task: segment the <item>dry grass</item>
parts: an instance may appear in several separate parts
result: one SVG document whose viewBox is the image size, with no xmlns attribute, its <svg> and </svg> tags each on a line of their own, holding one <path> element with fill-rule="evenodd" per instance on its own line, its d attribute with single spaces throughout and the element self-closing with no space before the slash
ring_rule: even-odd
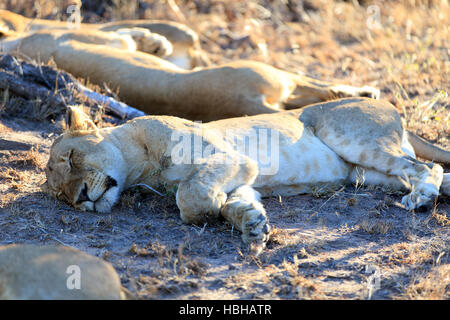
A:
<svg viewBox="0 0 450 320">
<path fill-rule="evenodd" d="M 436 210 L 433 210 L 431 215 L 429 219 L 432 220 L 434 219 L 440 226 L 449 226 L 450 224 L 450 218 L 446 215 L 449 213 L 445 212 L 441 212 Z"/>
<path fill-rule="evenodd" d="M 433 250 L 431 247 L 421 244 L 417 244 L 401 243 L 392 247 L 393 251 L 389 258 L 390 262 L 397 264 L 408 264 L 419 265 L 425 263 L 432 263 L 434 257 Z"/>
<path fill-rule="evenodd" d="M 43 158 L 41 153 L 38 151 L 39 147 L 39 146 L 33 146 L 30 150 L 26 152 L 20 160 L 17 160 L 25 166 L 28 165 L 34 167 L 39 170 L 43 170 L 45 168 L 46 162 Z"/>
<path fill-rule="evenodd" d="M 403 299 L 424 300 L 441 300 L 450 298 L 450 269 L 447 264 L 433 268 L 430 272 L 419 272 L 414 276 L 412 281 L 405 289 L 404 295 L 402 297 Z"/>
<path fill-rule="evenodd" d="M 393 228 L 392 223 L 388 222 L 370 219 L 364 219 L 359 225 L 359 227 L 369 234 L 380 234 L 384 235 L 388 233 Z"/>
</svg>

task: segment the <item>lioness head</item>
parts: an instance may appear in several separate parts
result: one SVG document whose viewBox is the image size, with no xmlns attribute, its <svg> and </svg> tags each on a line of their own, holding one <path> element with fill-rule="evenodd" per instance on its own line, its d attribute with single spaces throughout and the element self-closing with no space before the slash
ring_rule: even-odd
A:
<svg viewBox="0 0 450 320">
<path fill-rule="evenodd" d="M 115 145 L 102 135 L 100 131 L 95 125 L 79 108 L 69 107 L 67 119 L 68 130 L 54 141 L 50 153 L 50 157 L 45 170 L 47 180 L 42 186 L 42 190 L 59 199 L 71 203 L 76 209 L 103 212 L 109 212 L 111 208 L 118 200 L 125 179 L 124 174 L 124 161 L 120 151 Z"/>
</svg>

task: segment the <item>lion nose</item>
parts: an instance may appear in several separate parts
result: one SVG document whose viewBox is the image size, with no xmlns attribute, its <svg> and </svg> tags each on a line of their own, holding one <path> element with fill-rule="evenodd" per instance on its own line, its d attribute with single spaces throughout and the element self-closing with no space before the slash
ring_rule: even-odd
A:
<svg viewBox="0 0 450 320">
<path fill-rule="evenodd" d="M 86 201 L 91 201 L 88 195 L 88 188 L 86 183 L 84 183 L 84 186 L 80 193 L 78 198 L 76 202 L 77 204 Z"/>
<path fill-rule="evenodd" d="M 117 185 L 117 181 L 113 178 L 109 176 L 107 176 L 106 182 L 106 186 L 107 190 L 111 188 L 112 187 L 118 186 Z"/>
</svg>

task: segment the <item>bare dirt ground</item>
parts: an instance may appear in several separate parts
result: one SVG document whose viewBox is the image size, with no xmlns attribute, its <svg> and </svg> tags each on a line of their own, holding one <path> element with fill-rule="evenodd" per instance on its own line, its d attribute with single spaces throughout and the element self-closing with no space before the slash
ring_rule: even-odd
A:
<svg viewBox="0 0 450 320">
<path fill-rule="evenodd" d="M 172 193 L 163 197 L 134 190 L 126 192 L 110 214 L 102 215 L 77 211 L 41 192 L 39 186 L 45 179 L 44 169 L 52 142 L 61 131 L 59 122 L 38 122 L 2 112 L 0 116 L 0 244 L 21 243 L 47 244 L 58 243 L 75 247 L 110 262 L 120 275 L 123 285 L 138 298 L 153 299 L 450 299 L 450 201 L 448 197 L 440 197 L 432 210 L 425 212 L 407 212 L 399 203 L 402 195 L 388 190 L 363 186 L 348 186 L 331 193 L 268 198 L 263 201 L 274 230 L 266 250 L 257 258 L 248 255 L 237 231 L 224 221 L 211 221 L 203 226 L 182 224 Z M 203 46 L 216 63 L 242 58 L 263 61 L 294 72 L 301 72 L 315 77 L 357 85 L 372 85 L 382 89 L 382 97 L 392 102 L 402 114 L 409 129 L 446 149 L 450 148 L 449 107 L 449 18 L 447 1 L 348 1 L 305 1 L 299 6 L 297 2 L 257 1 L 233 2 L 227 1 L 97 1 L 85 1 L 88 11 L 83 11 L 85 20 L 94 21 L 130 18 L 148 18 L 169 19 L 186 23 L 200 33 Z M 34 7 L 27 1 L 7 1 L 3 7 L 28 15 L 62 19 L 69 1 L 36 1 Z M 0 92 L 0 111 L 13 100 L 4 92 Z"/>
</svg>

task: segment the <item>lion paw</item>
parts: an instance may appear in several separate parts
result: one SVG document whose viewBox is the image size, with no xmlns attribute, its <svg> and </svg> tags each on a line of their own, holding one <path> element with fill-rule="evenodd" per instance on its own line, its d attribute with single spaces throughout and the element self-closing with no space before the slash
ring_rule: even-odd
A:
<svg viewBox="0 0 450 320">
<path fill-rule="evenodd" d="M 172 43 L 167 40 L 164 36 L 158 34 L 152 33 L 148 35 L 141 38 L 138 43 L 138 50 L 155 55 L 159 57 L 165 57 L 171 55 L 173 51 Z"/>
<path fill-rule="evenodd" d="M 268 222 L 267 216 L 265 211 L 261 203 L 253 202 L 254 203 L 249 203 L 244 206 L 240 207 L 243 213 L 242 220 L 242 238 L 245 243 L 260 243 L 264 244 L 268 241 L 271 228 Z"/>
<path fill-rule="evenodd" d="M 255 245 L 261 249 L 264 248 L 266 242 L 268 241 L 271 230 L 265 210 L 261 202 L 260 201 L 260 194 L 249 186 L 245 185 L 236 189 L 229 197 L 221 210 L 223 216 L 242 232 L 242 239 L 246 244 Z"/>
<path fill-rule="evenodd" d="M 425 209 L 430 208 L 434 200 L 439 194 L 438 189 L 433 189 L 435 190 L 429 190 L 429 192 L 423 192 L 425 191 L 419 192 L 413 191 L 407 195 L 403 197 L 401 202 L 404 206 L 406 210 L 410 211 L 416 209 L 423 208 Z"/>
<path fill-rule="evenodd" d="M 362 97 L 366 97 L 374 99 L 380 99 L 380 90 L 376 88 L 369 86 L 364 86 L 358 90 L 356 94 L 358 96 Z"/>
<path fill-rule="evenodd" d="M 366 97 L 374 99 L 379 99 L 380 97 L 380 90 L 376 88 L 369 86 L 357 87 L 346 85 L 335 85 L 331 90 L 331 91 L 337 98 L 354 97 Z"/>
<path fill-rule="evenodd" d="M 403 197 L 401 202 L 405 207 L 405 209 L 410 210 L 421 208 L 426 208 L 431 206 L 436 198 L 439 194 L 439 189 L 444 180 L 443 168 L 438 164 L 431 164 L 416 166 L 416 172 L 420 173 L 416 177 L 412 177 L 410 181 L 413 181 L 413 187 L 411 193 Z"/>
<path fill-rule="evenodd" d="M 165 37 L 161 35 L 155 33 L 151 33 L 148 29 L 135 27 L 136 28 L 123 28 L 116 31 L 118 34 L 131 36 L 131 38 L 135 41 L 137 46 L 137 50 L 161 57 L 165 57 L 171 55 L 173 52 L 173 47 L 171 42 Z"/>
</svg>

